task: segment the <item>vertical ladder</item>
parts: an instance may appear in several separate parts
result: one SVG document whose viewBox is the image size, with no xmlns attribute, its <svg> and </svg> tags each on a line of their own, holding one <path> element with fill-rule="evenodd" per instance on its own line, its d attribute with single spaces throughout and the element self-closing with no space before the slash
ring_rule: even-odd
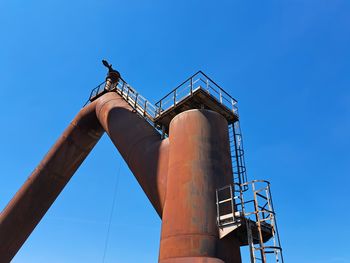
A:
<svg viewBox="0 0 350 263">
<path fill-rule="evenodd" d="M 241 226 L 241 216 L 242 216 L 241 212 L 237 210 L 236 204 L 238 197 L 234 195 L 234 187 L 231 183 L 230 185 L 225 186 L 216 190 L 216 198 L 217 220 L 217 225 L 219 229 L 219 237 L 222 238 L 224 237 Z"/>
<path fill-rule="evenodd" d="M 234 199 L 233 188 L 231 184 L 216 190 L 216 194 L 217 214 L 217 224 L 219 227 L 223 227 L 229 224 L 231 224 L 235 221 L 234 210 Z"/>
<path fill-rule="evenodd" d="M 234 184 L 243 188 L 235 190 L 236 191 L 244 190 L 243 191 L 248 190 L 248 185 L 244 184 L 247 182 L 247 176 L 244 156 L 244 152 L 242 135 L 240 125 L 238 120 L 234 123 L 230 123 L 228 127 L 229 133 L 230 148 L 231 154 L 232 168 L 233 178 Z"/>
</svg>

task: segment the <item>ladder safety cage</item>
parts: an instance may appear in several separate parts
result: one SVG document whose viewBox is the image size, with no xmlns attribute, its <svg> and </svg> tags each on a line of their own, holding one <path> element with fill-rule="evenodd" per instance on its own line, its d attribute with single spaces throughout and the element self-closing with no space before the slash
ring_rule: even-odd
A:
<svg viewBox="0 0 350 263">
<path fill-rule="evenodd" d="M 251 261 L 252 263 L 261 262 L 266 263 L 270 262 L 283 263 L 283 258 L 281 245 L 277 225 L 275 212 L 274 210 L 269 182 L 264 180 L 255 180 L 253 181 L 244 183 L 244 185 L 239 186 L 231 185 L 220 188 L 216 190 L 217 218 L 219 228 L 226 227 L 229 222 L 240 222 L 246 227 L 245 232 L 247 243 L 249 247 Z M 227 195 L 222 192 L 228 189 L 235 194 L 234 188 L 239 189 L 239 193 L 235 195 L 230 195 L 231 200 L 223 200 Z M 225 202 L 230 202 L 233 209 L 224 211 L 220 205 Z M 252 191 L 243 191 L 246 187 Z"/>
<path fill-rule="evenodd" d="M 230 123 L 228 127 L 229 135 L 230 147 L 232 166 L 233 182 L 237 186 L 235 190 L 239 192 L 240 190 L 247 191 L 249 186 L 245 183 L 249 180 L 247 180 L 247 174 L 245 162 L 242 134 L 239 121 L 238 119 L 235 123 Z"/>
</svg>

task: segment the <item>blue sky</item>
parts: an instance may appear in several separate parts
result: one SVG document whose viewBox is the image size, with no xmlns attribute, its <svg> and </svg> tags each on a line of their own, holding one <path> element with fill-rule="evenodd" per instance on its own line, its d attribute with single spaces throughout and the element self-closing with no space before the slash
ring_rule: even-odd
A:
<svg viewBox="0 0 350 263">
<path fill-rule="evenodd" d="M 250 179 L 266 179 L 271 181 L 274 200 L 286 262 L 313 263 L 339 263 L 350 262 L 348 238 L 350 234 L 345 222 L 349 218 L 350 126 L 350 2 L 337 0 L 231 1 L 137 1 L 36 1 L 0 0 L 0 99 L 1 124 L 0 135 L 0 210 L 4 207 L 76 114 L 88 97 L 90 90 L 105 78 L 105 70 L 100 61 L 106 57 L 120 71 L 125 79 L 145 97 L 155 102 L 191 74 L 201 69 L 238 100 L 245 145 L 248 174 Z M 116 180 L 118 180 L 115 205 L 105 262 L 157 262 L 161 222 L 109 138 L 104 136 L 54 204 L 12 262 L 102 262 L 108 223 Z"/>
</svg>

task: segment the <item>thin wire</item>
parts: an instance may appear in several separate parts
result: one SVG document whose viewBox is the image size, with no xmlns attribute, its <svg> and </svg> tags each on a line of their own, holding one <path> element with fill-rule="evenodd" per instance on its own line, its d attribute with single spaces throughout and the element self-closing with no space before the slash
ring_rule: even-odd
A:
<svg viewBox="0 0 350 263">
<path fill-rule="evenodd" d="M 116 200 L 117 189 L 118 187 L 120 174 L 121 166 L 121 160 L 120 158 L 118 171 L 117 173 L 115 185 L 114 189 L 112 205 L 110 214 L 109 219 L 108 225 L 107 232 L 104 249 L 103 256 L 103 258 L 102 263 L 106 262 L 105 261 L 106 254 L 108 246 L 109 239 L 110 233 L 111 224 L 114 211 L 115 204 Z"/>
</svg>

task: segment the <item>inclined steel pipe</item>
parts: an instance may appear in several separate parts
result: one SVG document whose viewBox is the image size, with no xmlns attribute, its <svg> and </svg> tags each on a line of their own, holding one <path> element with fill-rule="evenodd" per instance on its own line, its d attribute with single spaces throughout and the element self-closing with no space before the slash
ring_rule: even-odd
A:
<svg viewBox="0 0 350 263">
<path fill-rule="evenodd" d="M 104 130 L 96 116 L 96 104 L 100 105 L 97 111 L 102 123 L 134 174 L 158 213 L 162 215 L 162 206 L 164 202 L 167 167 L 167 158 L 168 148 L 167 140 L 161 140 L 159 134 L 148 124 L 134 112 L 132 108 L 116 93 L 108 93 L 99 99 L 84 107 L 78 114 L 16 194 L 0 214 L 0 263 L 6 263 L 10 262 L 50 207 L 78 168 L 104 133 Z M 111 102 L 118 102 L 109 113 L 107 109 Z M 114 138 L 119 135 L 123 141 Z M 111 123 L 111 117 L 115 122 Z"/>
<path fill-rule="evenodd" d="M 96 117 L 95 110 L 96 103 L 92 103 L 81 110 L 44 158 L 5 208 L 0 215 L 0 262 L 5 263 L 10 262 L 55 200 L 78 168 L 104 133 L 104 132 Z"/>
</svg>

